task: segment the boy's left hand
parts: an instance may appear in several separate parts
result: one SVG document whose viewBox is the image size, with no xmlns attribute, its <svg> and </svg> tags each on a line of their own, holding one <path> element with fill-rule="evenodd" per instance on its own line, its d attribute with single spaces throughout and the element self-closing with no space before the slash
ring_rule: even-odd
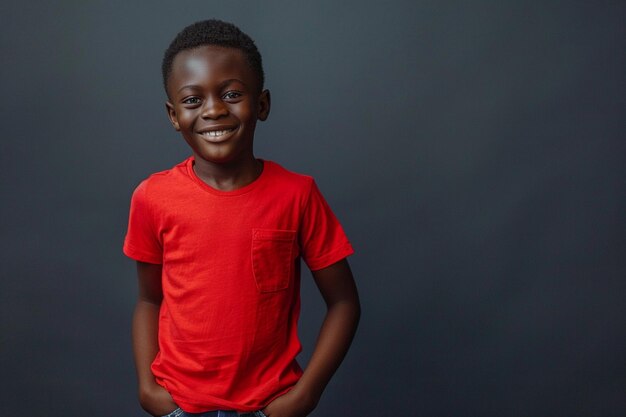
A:
<svg viewBox="0 0 626 417">
<path fill-rule="evenodd" d="M 301 394 L 297 387 L 293 387 L 295 388 L 274 400 L 266 407 L 261 411 L 268 417 L 306 417 L 315 407 L 318 402 L 308 396 Z"/>
<path fill-rule="evenodd" d="M 360 305 L 356 286 L 348 262 L 344 259 L 325 268 L 311 272 L 327 306 L 327 312 L 319 334 L 315 349 L 303 374 L 299 380 L 290 391 L 271 402 L 262 412 L 269 417 L 305 417 L 315 408 L 327 383 L 341 362 L 353 338 L 360 316 Z"/>
</svg>

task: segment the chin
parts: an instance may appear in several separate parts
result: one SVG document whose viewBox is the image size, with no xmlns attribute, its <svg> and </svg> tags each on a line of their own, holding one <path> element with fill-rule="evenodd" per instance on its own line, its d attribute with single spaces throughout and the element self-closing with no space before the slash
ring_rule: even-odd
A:
<svg viewBox="0 0 626 417">
<path fill-rule="evenodd" d="M 197 154 L 197 157 L 208 163 L 214 164 L 218 164 L 222 165 L 231 163 L 237 160 L 237 156 L 228 154 L 229 155 L 207 155 Z"/>
</svg>

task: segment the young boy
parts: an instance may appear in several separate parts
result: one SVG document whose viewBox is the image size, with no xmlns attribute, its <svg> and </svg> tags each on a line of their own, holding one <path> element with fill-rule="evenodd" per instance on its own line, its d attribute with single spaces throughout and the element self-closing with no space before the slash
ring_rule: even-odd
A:
<svg viewBox="0 0 626 417">
<path fill-rule="evenodd" d="M 306 416 L 315 408 L 324 389 L 346 353 L 356 329 L 360 313 L 358 295 L 346 257 L 354 252 L 342 229 L 310 177 L 289 172 L 274 162 L 254 158 L 253 139 L 257 120 L 266 120 L 270 110 L 270 92 L 263 88 L 264 78 L 261 57 L 253 41 L 232 24 L 210 19 L 190 25 L 177 35 L 165 53 L 162 69 L 167 98 L 166 109 L 173 127 L 181 133 L 194 155 L 169 170 L 152 175 L 138 186 L 132 197 L 128 231 L 124 244 L 124 253 L 137 261 L 139 293 L 133 320 L 133 345 L 142 407 L 153 416 L 250 416 L 287 417 Z M 296 331 L 300 305 L 300 257 L 306 262 L 328 307 L 311 359 L 304 372 L 295 360 L 301 348 Z"/>
</svg>

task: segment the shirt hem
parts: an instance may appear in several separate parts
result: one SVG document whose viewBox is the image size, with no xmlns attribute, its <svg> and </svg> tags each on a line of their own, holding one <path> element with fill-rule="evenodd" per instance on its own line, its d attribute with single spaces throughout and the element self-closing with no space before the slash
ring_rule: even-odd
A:
<svg viewBox="0 0 626 417">
<path fill-rule="evenodd" d="M 128 257 L 137 261 L 149 263 L 154 264 L 162 264 L 162 258 L 146 252 L 137 249 L 127 242 L 123 247 L 123 253 Z"/>
<path fill-rule="evenodd" d="M 354 253 L 354 248 L 348 243 L 337 250 L 325 255 L 321 257 L 318 257 L 312 260 L 305 260 L 307 265 L 311 271 L 315 271 L 323 269 L 341 260 L 346 258 Z"/>
</svg>

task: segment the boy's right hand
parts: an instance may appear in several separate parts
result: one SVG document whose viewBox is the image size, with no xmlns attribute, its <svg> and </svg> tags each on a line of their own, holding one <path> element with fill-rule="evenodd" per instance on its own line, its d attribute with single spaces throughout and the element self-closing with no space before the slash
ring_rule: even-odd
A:
<svg viewBox="0 0 626 417">
<path fill-rule="evenodd" d="M 165 416 L 178 408 L 178 407 L 167 390 L 157 383 L 154 383 L 149 386 L 140 390 L 140 403 L 143 409 L 154 416 Z"/>
<path fill-rule="evenodd" d="M 139 287 L 138 298 L 133 317 L 133 348 L 139 385 L 139 400 L 143 409 L 154 416 L 165 416 L 178 408 L 168 391 L 157 383 L 151 369 L 151 364 L 159 352 L 158 339 L 158 325 L 160 308 L 163 296 L 161 287 L 162 265 L 137 262 L 138 279 Z"/>
</svg>

